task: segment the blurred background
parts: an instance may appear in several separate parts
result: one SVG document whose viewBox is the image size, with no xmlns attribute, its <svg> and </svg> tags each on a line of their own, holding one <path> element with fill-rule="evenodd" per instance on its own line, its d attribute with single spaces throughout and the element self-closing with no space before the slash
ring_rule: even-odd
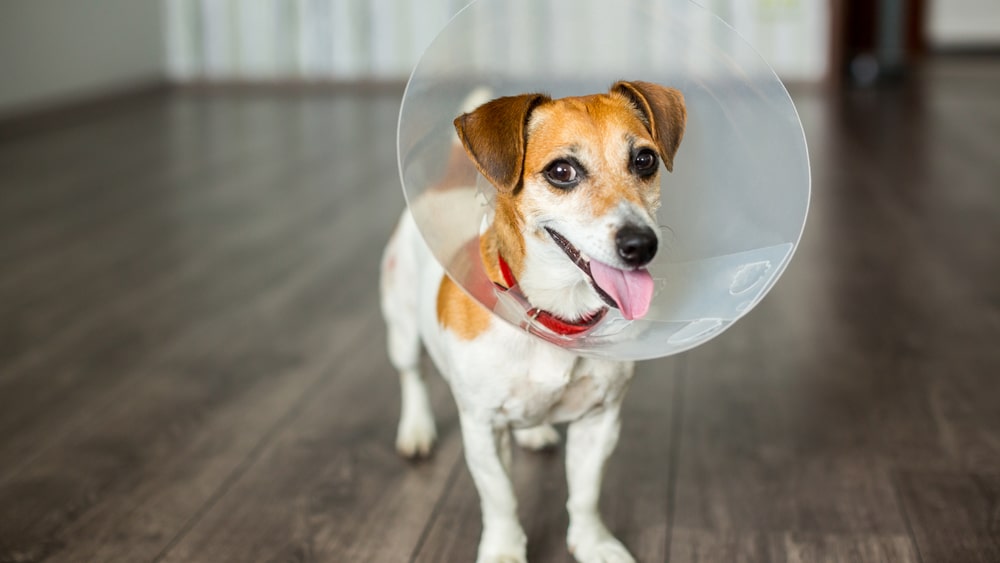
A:
<svg viewBox="0 0 1000 563">
<path fill-rule="evenodd" d="M 393 452 L 399 383 L 387 361 L 376 288 L 380 253 L 403 207 L 395 154 L 396 122 L 405 81 L 418 56 L 464 0 L 0 0 L 0 561 L 453 561 L 473 559 L 479 532 L 478 500 L 463 463 L 455 406 L 439 377 L 430 377 L 440 436 L 435 456 L 423 464 L 402 463 Z M 809 142 L 813 185 L 811 213 L 798 252 L 773 292 L 730 331 L 694 351 L 641 364 L 624 412 L 622 438 L 608 471 L 602 504 L 609 526 L 642 561 L 1000 561 L 1000 251 L 1000 1 L 989 0 L 702 0 L 755 47 L 788 85 Z M 532 561 L 566 561 L 563 456 L 519 454 L 514 473 Z M 512 45 L 541 69 L 582 62 L 558 49 L 561 15 L 540 10 L 530 46 Z M 601 0 L 578 0 L 580 13 Z M 498 8 L 494 18 L 524 17 Z"/>
<path fill-rule="evenodd" d="M 157 2 L 98 0 L 68 4 L 55 0 L 5 1 L 0 65 L 5 77 L 0 93 L 0 112 L 7 115 L 146 83 L 335 83 L 404 81 L 421 53 L 442 26 L 464 5 L 464 0 L 429 0 L 419 3 L 400 0 L 164 0 Z M 737 29 L 769 62 L 783 80 L 806 83 L 835 83 L 846 74 L 865 84 L 876 76 L 897 74 L 926 53 L 990 51 L 1000 44 L 1000 6 L 988 0 L 887 0 L 864 2 L 809 0 L 706 0 L 703 4 Z M 556 57 L 554 49 L 539 49 L 538 58 Z M 581 11 L 592 0 L 580 0 Z"/>
</svg>

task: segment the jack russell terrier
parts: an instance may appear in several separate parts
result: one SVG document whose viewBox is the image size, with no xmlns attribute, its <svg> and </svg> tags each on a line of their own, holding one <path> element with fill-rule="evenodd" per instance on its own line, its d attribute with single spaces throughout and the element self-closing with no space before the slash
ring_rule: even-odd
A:
<svg viewBox="0 0 1000 563">
<path fill-rule="evenodd" d="M 453 120 L 462 147 L 479 172 L 496 188 L 494 219 L 477 242 L 485 273 L 501 290 L 517 285 L 537 322 L 559 335 L 583 335 L 600 323 L 612 306 L 626 319 L 642 318 L 651 304 L 654 283 L 646 268 L 657 252 L 660 236 L 655 216 L 660 203 L 660 164 L 670 171 L 685 129 L 686 108 L 680 91 L 650 83 L 621 81 L 604 94 L 556 99 L 538 93 L 497 98 Z M 426 246 L 409 211 L 404 212 L 382 260 L 382 310 L 388 327 L 388 354 L 401 379 L 402 405 L 396 447 L 404 457 L 428 456 L 437 433 L 419 365 L 422 343 L 450 386 L 457 404 L 466 460 L 481 500 L 482 530 L 478 552 L 478 562 L 524 562 L 527 539 L 518 521 L 515 495 L 510 479 L 511 435 L 520 446 L 539 450 L 555 444 L 560 437 L 551 424 L 568 422 L 566 453 L 569 525 L 566 544 L 579 562 L 633 562 L 628 550 L 606 529 L 597 510 L 604 465 L 618 441 L 622 400 L 633 374 L 634 363 L 593 359 L 576 355 L 501 320 L 468 295 L 448 276 Z"/>
</svg>

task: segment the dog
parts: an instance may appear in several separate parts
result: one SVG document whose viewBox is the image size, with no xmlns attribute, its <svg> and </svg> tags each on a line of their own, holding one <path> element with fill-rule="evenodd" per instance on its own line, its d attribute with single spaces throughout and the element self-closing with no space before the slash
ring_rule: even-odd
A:
<svg viewBox="0 0 1000 563">
<path fill-rule="evenodd" d="M 587 334 L 615 307 L 625 319 L 640 319 L 649 309 L 654 285 L 646 267 L 658 252 L 661 237 L 655 218 L 660 202 L 660 168 L 670 171 L 685 130 L 687 111 L 680 91 L 648 82 L 620 81 L 603 94 L 555 99 L 540 93 L 495 98 L 455 118 L 457 148 L 496 189 L 493 220 L 482 233 L 477 245 L 486 275 L 501 290 L 515 286 L 532 307 L 532 317 L 550 331 L 569 338 Z M 478 562 L 526 561 L 526 537 L 518 521 L 516 500 L 510 479 L 511 439 L 528 449 L 552 447 L 560 438 L 552 424 L 568 423 L 565 455 L 568 486 L 568 548 L 578 562 L 633 562 L 629 551 L 608 531 L 598 512 L 601 478 L 619 436 L 621 403 L 634 372 L 634 364 L 579 356 L 507 323 L 470 298 L 445 272 L 423 241 L 410 211 L 405 211 L 382 256 L 381 308 L 386 321 L 389 358 L 400 374 L 402 403 L 396 446 L 404 457 L 428 456 L 437 434 L 419 363 L 423 346 L 450 386 L 458 408 L 465 458 L 481 500 L 482 524 Z"/>
</svg>

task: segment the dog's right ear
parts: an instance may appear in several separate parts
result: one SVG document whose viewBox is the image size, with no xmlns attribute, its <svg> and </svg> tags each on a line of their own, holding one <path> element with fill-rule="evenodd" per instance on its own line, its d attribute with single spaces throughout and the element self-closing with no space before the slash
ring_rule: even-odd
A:
<svg viewBox="0 0 1000 563">
<path fill-rule="evenodd" d="M 522 177 L 526 143 L 526 130 L 531 111 L 539 105 L 550 100 L 548 96 L 541 94 L 525 94 L 517 96 L 502 97 L 483 104 L 471 112 L 463 114 L 453 121 L 459 138 L 476 167 L 501 193 L 512 193 L 520 187 Z"/>
</svg>

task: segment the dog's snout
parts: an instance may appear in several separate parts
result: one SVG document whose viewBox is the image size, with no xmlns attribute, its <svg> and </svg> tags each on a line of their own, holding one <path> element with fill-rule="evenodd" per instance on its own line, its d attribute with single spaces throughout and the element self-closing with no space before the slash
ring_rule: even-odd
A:
<svg viewBox="0 0 1000 563">
<path fill-rule="evenodd" d="M 626 264 L 633 267 L 639 267 L 644 266 L 650 262 L 656 254 L 658 242 L 655 232 L 647 226 L 627 225 L 619 230 L 616 236 L 616 244 L 619 255 Z"/>
</svg>

